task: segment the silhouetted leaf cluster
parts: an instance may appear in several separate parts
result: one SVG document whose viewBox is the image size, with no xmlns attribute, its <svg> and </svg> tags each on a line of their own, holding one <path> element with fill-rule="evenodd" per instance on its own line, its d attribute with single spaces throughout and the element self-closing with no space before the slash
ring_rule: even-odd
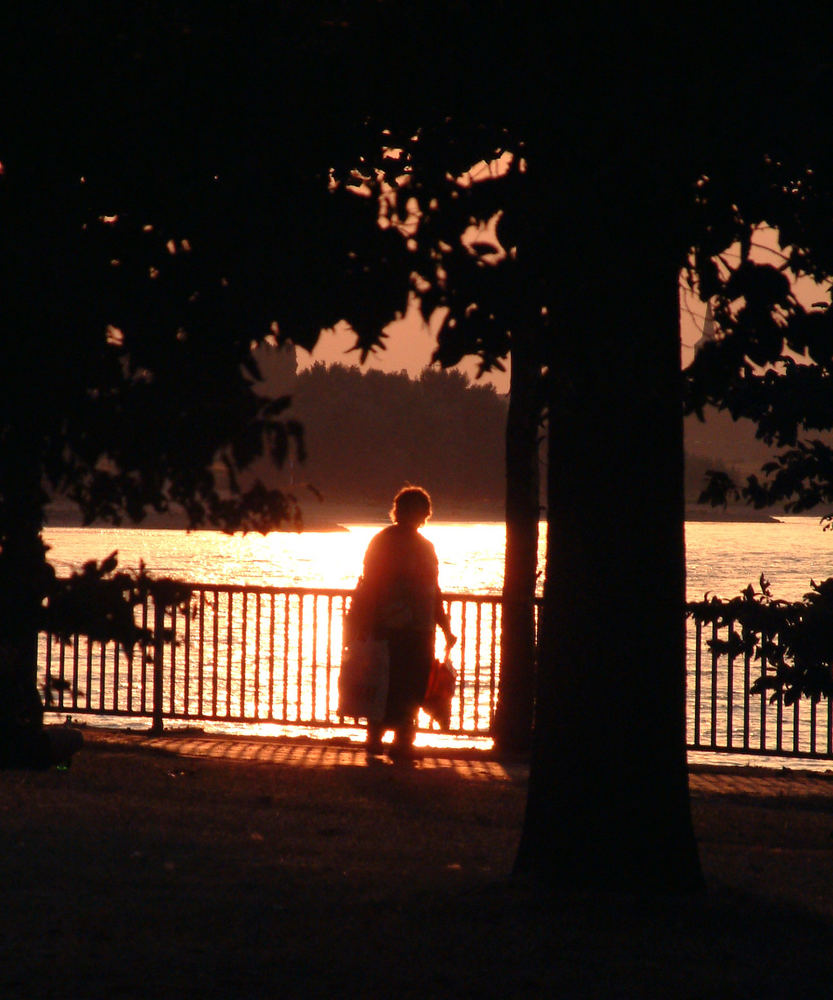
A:
<svg viewBox="0 0 833 1000">
<path fill-rule="evenodd" d="M 833 278 L 833 239 L 821 224 L 833 211 L 830 179 L 833 167 L 829 149 L 809 137 L 801 158 L 791 153 L 762 155 L 743 178 L 700 178 L 695 188 L 694 239 L 688 270 L 689 280 L 703 300 L 712 302 L 719 335 L 700 350 L 686 372 L 686 412 L 702 414 L 707 404 L 728 410 L 733 418 L 748 417 L 757 424 L 757 437 L 782 451 L 742 486 L 721 475 L 714 477 L 703 498 L 717 504 L 734 494 L 759 508 L 781 502 L 788 510 L 801 511 L 833 501 L 833 467 L 829 445 L 818 436 L 833 429 L 833 310 L 830 297 Z M 756 256 L 755 244 L 763 229 L 776 233 L 780 263 L 773 265 Z M 818 282 L 817 293 L 798 295 L 797 283 Z"/>
<path fill-rule="evenodd" d="M 781 699 L 788 706 L 805 697 L 815 702 L 833 694 L 833 577 L 818 583 L 811 581 L 811 589 L 800 601 L 790 602 L 773 598 L 769 583 L 762 574 L 757 592 L 751 583 L 738 598 L 723 600 L 715 596 L 688 605 L 688 614 L 700 622 L 729 628 L 727 639 L 711 638 L 706 643 L 715 654 L 732 658 L 744 655 L 761 663 L 761 673 L 751 686 L 752 693 L 772 692 L 770 701 Z"/>
<path fill-rule="evenodd" d="M 119 571 L 117 553 L 113 552 L 100 562 L 92 559 L 68 577 L 58 578 L 53 572 L 44 597 L 38 626 L 39 630 L 69 643 L 79 635 L 86 635 L 90 641 L 116 642 L 130 654 L 138 644 L 147 660 L 151 658 L 153 640 L 176 641 L 172 630 L 162 625 L 162 634 L 157 636 L 155 620 L 147 624 L 138 610 L 146 605 L 150 596 L 155 607 L 164 611 L 176 607 L 183 608 L 189 598 L 189 593 L 179 582 L 169 579 L 151 579 L 142 562 L 137 570 Z M 47 706 L 51 703 L 52 691 L 60 687 L 62 681 L 47 674 L 44 684 L 44 696 Z"/>
</svg>

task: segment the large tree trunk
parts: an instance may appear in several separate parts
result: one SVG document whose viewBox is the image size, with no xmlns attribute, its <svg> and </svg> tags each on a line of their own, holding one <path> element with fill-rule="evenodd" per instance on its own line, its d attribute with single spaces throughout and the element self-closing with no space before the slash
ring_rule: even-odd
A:
<svg viewBox="0 0 833 1000">
<path fill-rule="evenodd" d="M 22 450 L 8 447 L 9 464 L 3 472 L 0 493 L 0 765 L 21 763 L 32 754 L 41 734 L 43 707 L 37 688 L 37 644 L 39 611 L 44 594 L 45 554 L 40 534 L 42 523 L 37 463 L 27 463 Z"/>
<path fill-rule="evenodd" d="M 636 215 L 623 220 L 602 207 L 596 219 L 589 218 L 559 277 L 566 291 L 559 317 L 566 334 L 552 354 L 549 399 L 548 556 L 540 642 L 535 731 L 528 802 L 515 871 L 559 887 L 683 890 L 699 886 L 701 877 L 690 817 L 685 740 L 684 549 L 683 458 L 676 264 L 672 253 L 657 246 L 656 230 Z"/>
<path fill-rule="evenodd" d="M 492 732 L 498 751 L 528 751 L 531 743 L 536 652 L 535 629 L 535 605 L 540 507 L 539 440 L 541 412 L 540 360 L 533 339 L 527 334 L 513 336 L 510 375 L 510 393 L 505 442 L 506 476 L 506 525 L 505 568 L 502 600 L 500 677 L 497 707 Z"/>
<path fill-rule="evenodd" d="M 41 536 L 43 501 L 38 462 L 31 459 L 36 453 L 36 442 L 24 432 L 15 449 L 13 440 L 6 440 L 5 456 L 7 463 L 0 474 L 0 767 L 45 768 L 52 764 L 68 761 L 82 743 L 80 732 L 63 727 L 49 730 L 43 728 L 43 703 L 37 686 L 38 646 L 41 606 L 53 575 L 45 559 L 46 550 Z"/>
</svg>

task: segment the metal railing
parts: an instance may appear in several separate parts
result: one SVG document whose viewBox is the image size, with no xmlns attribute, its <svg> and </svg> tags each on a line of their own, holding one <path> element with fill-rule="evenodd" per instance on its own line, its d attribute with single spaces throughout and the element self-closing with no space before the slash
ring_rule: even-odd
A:
<svg viewBox="0 0 833 1000">
<path fill-rule="evenodd" d="M 40 684 L 52 677 L 50 713 L 148 721 L 155 732 L 169 724 L 224 724 L 244 730 L 256 725 L 323 730 L 355 727 L 355 721 L 338 716 L 338 674 L 341 659 L 343 622 L 351 590 L 186 584 L 180 587 L 188 597 L 175 607 L 155 605 L 151 595 L 137 610 L 137 624 L 152 630 L 153 640 L 129 653 L 113 642 L 104 643 L 79 636 L 69 643 L 47 635 L 40 636 Z M 687 743 L 690 750 L 737 754 L 833 759 L 833 713 L 828 702 L 798 702 L 790 706 L 749 691 L 754 679 L 769 669 L 765 660 L 728 656 L 709 646 L 709 641 L 726 636 L 735 623 L 709 624 L 687 617 Z M 497 596 L 443 594 L 458 642 L 451 655 L 459 679 L 452 707 L 450 736 L 488 739 L 495 711 L 500 667 L 501 598 Z M 429 730 L 431 720 L 421 714 L 421 727 Z"/>
<path fill-rule="evenodd" d="M 687 626 L 687 741 L 689 749 L 721 753 L 815 759 L 833 759 L 833 714 L 829 700 L 815 702 L 802 699 L 789 706 L 779 697 L 772 700 L 768 691 L 753 694 L 750 690 L 754 681 L 774 672 L 764 655 L 757 659 L 748 651 L 733 655 L 722 652 L 720 640 L 727 640 L 733 630 L 740 629 L 736 621 L 729 619 L 718 626 L 714 621 L 704 622 L 690 616 Z"/>
<path fill-rule="evenodd" d="M 355 721 L 338 716 L 338 673 L 341 661 L 343 620 L 351 595 L 351 590 L 184 584 L 179 589 L 188 596 L 173 608 L 155 604 L 151 595 L 137 609 L 137 624 L 152 630 L 153 641 L 127 652 L 114 642 L 103 643 L 78 636 L 68 643 L 45 634 L 40 637 L 40 683 L 53 693 L 48 711 L 74 716 L 94 715 L 126 719 L 150 719 L 152 731 L 161 731 L 166 723 L 221 723 L 244 727 L 255 725 L 322 729 L 355 728 Z M 458 640 L 451 656 L 458 675 L 449 735 L 471 738 L 488 737 L 496 705 L 501 605 L 500 597 L 446 594 L 442 595 Z M 419 721 L 426 730 L 433 724 L 422 714 Z"/>
</svg>

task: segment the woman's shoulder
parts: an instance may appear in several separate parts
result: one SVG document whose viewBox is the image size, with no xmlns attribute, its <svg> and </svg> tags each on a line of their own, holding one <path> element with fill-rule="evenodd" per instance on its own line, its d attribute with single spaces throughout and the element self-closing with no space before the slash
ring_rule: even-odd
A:
<svg viewBox="0 0 833 1000">
<path fill-rule="evenodd" d="M 371 538 L 369 546 L 376 546 L 388 544 L 395 539 L 397 534 L 396 525 L 391 524 L 380 530 Z"/>
<path fill-rule="evenodd" d="M 432 566 L 437 563 L 437 558 L 435 548 L 432 542 L 419 532 L 414 532 L 412 538 L 408 541 L 411 547 L 410 550 L 418 561 Z"/>
<path fill-rule="evenodd" d="M 433 544 L 418 531 L 406 528 L 398 524 L 392 524 L 378 531 L 371 539 L 368 545 L 368 552 L 392 548 L 399 548 L 412 551 L 415 549 L 427 554 L 436 554 Z"/>
<path fill-rule="evenodd" d="M 396 536 L 395 525 L 389 525 L 379 531 L 373 536 L 368 544 L 366 551 L 366 555 L 382 552 L 396 545 L 398 540 Z"/>
</svg>

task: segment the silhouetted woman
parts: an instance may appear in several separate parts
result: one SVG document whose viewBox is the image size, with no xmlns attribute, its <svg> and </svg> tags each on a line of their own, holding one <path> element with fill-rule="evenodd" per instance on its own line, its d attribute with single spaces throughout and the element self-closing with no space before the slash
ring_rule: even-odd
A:
<svg viewBox="0 0 833 1000">
<path fill-rule="evenodd" d="M 360 588 L 362 632 L 389 643 L 389 685 L 386 714 L 380 723 L 367 723 L 367 748 L 369 753 L 380 754 L 382 734 L 392 728 L 395 734 L 391 755 L 410 756 L 415 736 L 418 710 L 425 694 L 430 668 L 434 658 L 435 632 L 437 625 L 442 629 L 450 646 L 455 642 L 441 598 L 438 580 L 438 561 L 433 545 L 418 532 L 433 512 L 428 492 L 418 487 L 405 487 L 396 494 L 390 514 L 393 523 L 374 536 L 366 551 Z"/>
</svg>

